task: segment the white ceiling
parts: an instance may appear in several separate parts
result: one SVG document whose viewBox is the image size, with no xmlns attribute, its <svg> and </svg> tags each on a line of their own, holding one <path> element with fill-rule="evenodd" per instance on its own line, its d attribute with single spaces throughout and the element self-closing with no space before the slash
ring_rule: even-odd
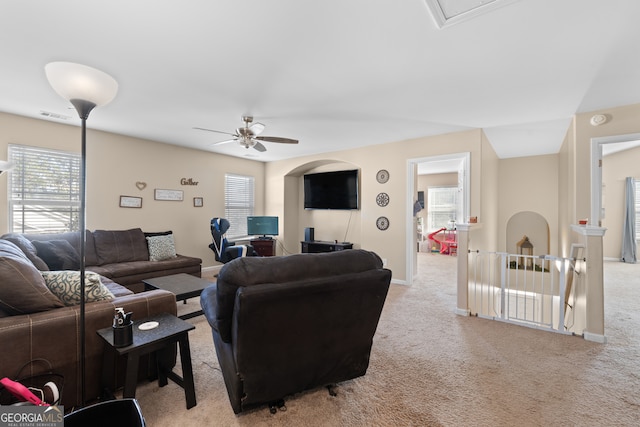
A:
<svg viewBox="0 0 640 427">
<path fill-rule="evenodd" d="M 79 0 L 39 1 L 0 0 L 0 111 L 78 125 L 77 113 L 48 86 L 43 66 L 52 60 L 77 62 L 109 72 L 120 84 L 115 101 L 92 112 L 88 127 L 237 156 L 251 155 L 256 160 L 269 161 L 476 128 L 483 128 L 500 158 L 557 153 L 573 114 L 640 102 L 640 24 L 640 0 L 518 0 L 454 25 L 437 26 L 424 0 L 320 0 L 189 0 L 165 2 L 148 0 L 91 2 Z M 262 135 L 300 139 L 298 146 L 265 143 L 269 151 L 261 153 L 232 144 L 210 146 L 226 136 L 192 129 L 202 127 L 232 132 L 241 124 L 241 115 L 250 113 L 267 126 Z M 67 121 L 41 115 L 42 111 L 70 117 Z"/>
</svg>

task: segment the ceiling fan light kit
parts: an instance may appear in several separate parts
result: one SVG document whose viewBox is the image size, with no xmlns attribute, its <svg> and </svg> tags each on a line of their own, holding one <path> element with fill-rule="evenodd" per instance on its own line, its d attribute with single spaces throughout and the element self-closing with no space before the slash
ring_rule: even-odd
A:
<svg viewBox="0 0 640 427">
<path fill-rule="evenodd" d="M 276 143 L 298 144 L 298 140 L 280 137 L 260 136 L 258 135 L 264 130 L 265 125 L 257 122 L 253 123 L 253 116 L 242 116 L 242 119 L 245 125 L 236 129 L 235 133 L 233 133 L 198 127 L 194 127 L 194 129 L 230 135 L 234 138 L 222 141 L 212 144 L 215 145 L 220 145 L 232 142 L 238 142 L 239 144 L 247 149 L 252 148 L 260 152 L 265 152 L 266 148 L 260 141 Z"/>
</svg>

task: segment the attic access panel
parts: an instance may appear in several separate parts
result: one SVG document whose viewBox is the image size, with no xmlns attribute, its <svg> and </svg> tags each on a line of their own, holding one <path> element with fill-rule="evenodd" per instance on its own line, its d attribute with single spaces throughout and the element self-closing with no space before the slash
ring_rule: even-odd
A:
<svg viewBox="0 0 640 427">
<path fill-rule="evenodd" d="M 470 19 L 474 18 L 503 6 L 505 6 L 519 0 L 425 0 L 437 26 L 441 28 L 448 26 Z"/>
</svg>

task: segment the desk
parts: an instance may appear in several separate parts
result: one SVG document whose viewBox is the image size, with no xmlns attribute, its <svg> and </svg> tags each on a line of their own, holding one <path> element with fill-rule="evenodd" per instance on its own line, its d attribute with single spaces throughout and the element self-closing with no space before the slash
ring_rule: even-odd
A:
<svg viewBox="0 0 640 427">
<path fill-rule="evenodd" d="M 302 253 L 311 253 L 330 252 L 339 251 L 347 249 L 352 249 L 354 244 L 346 242 L 335 243 L 337 242 L 317 241 L 301 241 L 301 249 Z"/>
<path fill-rule="evenodd" d="M 250 241 L 251 246 L 253 247 L 255 252 L 260 256 L 266 257 L 269 256 L 275 256 L 276 248 L 276 239 L 255 239 Z"/>
<path fill-rule="evenodd" d="M 195 329 L 195 326 L 170 314 L 164 313 L 133 322 L 133 342 L 130 346 L 115 348 L 113 341 L 113 327 L 108 327 L 97 331 L 98 335 L 103 339 L 112 351 L 104 351 L 103 376 L 104 384 L 107 385 L 109 376 L 113 374 L 114 364 L 113 351 L 120 356 L 126 356 L 126 370 L 123 398 L 135 398 L 137 382 L 139 361 L 140 356 L 154 352 L 168 352 L 174 342 L 179 344 L 182 373 L 182 378 L 172 371 L 169 367 L 163 366 L 163 362 L 166 358 L 160 354 L 156 355 L 158 384 L 161 388 L 168 384 L 168 378 L 184 389 L 187 409 L 197 406 L 188 335 L 189 331 Z M 139 330 L 139 324 L 156 320 L 160 324 L 156 328 L 148 330 Z"/>
</svg>

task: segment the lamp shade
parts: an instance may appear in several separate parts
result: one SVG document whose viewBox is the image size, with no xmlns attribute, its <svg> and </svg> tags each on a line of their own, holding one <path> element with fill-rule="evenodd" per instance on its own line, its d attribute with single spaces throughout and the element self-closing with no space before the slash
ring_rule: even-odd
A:
<svg viewBox="0 0 640 427">
<path fill-rule="evenodd" d="M 117 95 L 118 84 L 114 78 L 107 74 L 94 68 L 80 64 L 68 62 L 51 62 L 45 66 L 46 77 L 53 88 L 60 96 L 68 100 L 80 100 L 89 102 L 98 106 L 108 104 Z"/>
<path fill-rule="evenodd" d="M 14 165 L 13 163 L 6 161 L 4 161 L 0 160 L 0 174 L 5 171 L 7 171 L 13 169 Z"/>
</svg>

